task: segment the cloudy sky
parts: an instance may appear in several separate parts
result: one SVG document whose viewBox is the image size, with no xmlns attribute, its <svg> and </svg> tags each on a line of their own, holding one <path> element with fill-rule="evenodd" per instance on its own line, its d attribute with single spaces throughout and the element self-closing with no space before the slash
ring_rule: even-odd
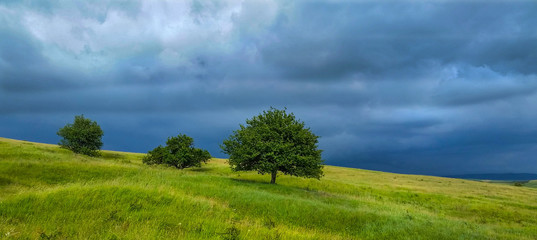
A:
<svg viewBox="0 0 537 240">
<path fill-rule="evenodd" d="M 59 140 L 56 131 L 80 113 L 97 121 L 104 130 L 104 149 L 145 152 L 165 142 L 168 136 L 184 133 L 193 137 L 197 147 L 208 149 L 213 156 L 224 157 L 218 146 L 240 123 L 270 107 L 286 108 L 307 124 L 320 138 L 320 144 L 326 164 L 395 172 L 438 175 L 472 173 L 520 172 L 537 173 L 537 1 L 270 1 L 4 1 L 0 2 L 0 136 L 56 144 Z"/>
</svg>

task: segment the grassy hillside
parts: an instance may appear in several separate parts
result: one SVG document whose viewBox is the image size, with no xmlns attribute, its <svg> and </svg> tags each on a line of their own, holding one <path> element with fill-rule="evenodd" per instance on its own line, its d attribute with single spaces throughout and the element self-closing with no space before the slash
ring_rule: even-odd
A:
<svg viewBox="0 0 537 240">
<path fill-rule="evenodd" d="M 278 177 L 278 185 L 267 184 L 271 177 L 249 173 L 233 174 L 223 159 L 212 159 L 210 163 L 198 169 L 178 170 L 170 168 L 144 166 L 141 162 L 142 154 L 104 151 L 101 158 L 93 158 L 77 155 L 56 146 L 0 138 L 0 238 L 11 239 L 160 239 L 164 238 L 183 239 L 443 239 L 537 239 L 537 189 L 454 179 L 411 175 L 403 175 L 329 166 L 325 167 L 325 176 L 322 181 L 284 176 Z"/>
<path fill-rule="evenodd" d="M 510 181 L 492 180 L 474 180 L 488 183 L 499 184 L 509 185 L 513 186 L 537 188 L 537 180 L 525 181 Z"/>
<path fill-rule="evenodd" d="M 537 180 L 533 180 L 531 181 L 530 181 L 524 184 L 524 186 L 528 187 L 537 188 Z"/>
</svg>

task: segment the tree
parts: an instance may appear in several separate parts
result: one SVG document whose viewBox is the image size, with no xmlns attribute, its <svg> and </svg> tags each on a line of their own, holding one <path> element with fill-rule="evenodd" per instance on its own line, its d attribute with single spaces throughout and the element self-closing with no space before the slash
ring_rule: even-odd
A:
<svg viewBox="0 0 537 240">
<path fill-rule="evenodd" d="M 271 107 L 269 111 L 263 111 L 263 113 L 250 119 L 246 119 L 246 125 L 240 125 L 240 129 L 235 131 L 220 146 L 224 153 L 229 154 L 229 163 L 233 171 L 245 171 L 256 170 L 259 174 L 271 173 L 271 184 L 275 184 L 278 170 L 287 175 L 319 179 L 323 174 L 323 161 L 321 158 L 321 150 L 317 150 L 318 137 L 305 127 L 305 123 L 296 119 L 293 113 L 286 113 L 286 109 L 280 110 Z"/>
<path fill-rule="evenodd" d="M 156 164 L 162 164 L 177 167 L 175 168 L 181 169 L 191 167 L 201 167 L 201 162 L 206 163 L 211 157 L 210 153 L 206 150 L 200 149 L 194 147 L 192 138 L 184 134 L 180 134 L 175 137 L 169 137 L 165 147 L 159 146 L 149 152 L 143 159 L 144 163 L 149 165 Z"/>
<path fill-rule="evenodd" d="M 86 118 L 84 118 L 84 115 L 75 116 L 74 124 L 67 124 L 57 132 L 57 136 L 58 135 L 64 138 L 60 140 L 59 145 L 63 148 L 69 149 L 74 152 L 90 156 L 96 156 L 99 154 L 98 150 L 103 146 L 102 140 L 103 132 L 100 126 L 96 122 Z"/>
</svg>

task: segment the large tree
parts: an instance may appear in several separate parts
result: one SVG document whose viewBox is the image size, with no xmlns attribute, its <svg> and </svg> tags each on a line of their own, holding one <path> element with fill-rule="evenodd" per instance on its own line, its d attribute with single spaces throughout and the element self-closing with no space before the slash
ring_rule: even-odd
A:
<svg viewBox="0 0 537 240">
<path fill-rule="evenodd" d="M 207 162 L 211 157 L 210 153 L 206 150 L 194 147 L 194 139 L 184 134 L 180 134 L 175 137 L 169 137 L 165 147 L 160 146 L 148 152 L 148 154 L 143 158 L 143 162 L 148 165 L 157 164 L 162 164 L 172 166 L 181 169 L 191 167 L 201 167 L 201 163 Z"/>
<path fill-rule="evenodd" d="M 225 140 L 221 146 L 223 152 L 229 155 L 229 163 L 233 171 L 245 171 L 256 170 L 259 174 L 271 173 L 271 183 L 275 184 L 278 171 L 288 175 L 310 178 L 315 178 L 319 179 L 323 174 L 323 161 L 321 158 L 321 150 L 318 150 L 318 136 L 312 133 L 310 129 L 305 127 L 304 122 L 296 119 L 293 113 L 286 113 L 286 109 L 280 110 L 271 107 L 268 111 L 263 111 L 263 113 L 250 119 L 246 119 L 246 125 L 240 125 L 240 129 L 237 130 Z"/>
<path fill-rule="evenodd" d="M 98 150 L 103 146 L 102 140 L 103 132 L 100 126 L 96 122 L 91 120 L 84 117 L 84 115 L 75 116 L 74 123 L 66 125 L 57 132 L 57 135 L 63 137 L 59 144 L 62 147 L 73 151 L 73 152 L 91 156 L 95 156 L 99 154 Z"/>
</svg>

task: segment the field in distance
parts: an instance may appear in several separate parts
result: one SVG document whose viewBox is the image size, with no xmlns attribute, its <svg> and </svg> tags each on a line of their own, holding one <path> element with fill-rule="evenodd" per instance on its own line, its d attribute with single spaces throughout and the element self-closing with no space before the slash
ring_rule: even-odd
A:
<svg viewBox="0 0 537 240">
<path fill-rule="evenodd" d="M 104 151 L 101 157 L 95 158 L 77 155 L 53 145 L 0 138 L 0 239 L 240 239 L 537 239 L 537 189 L 457 179 L 414 175 L 405 175 L 330 166 L 325 166 L 325 176 L 320 180 L 283 176 L 278 177 L 277 185 L 268 184 L 271 176 L 253 173 L 232 173 L 224 159 L 213 159 L 201 168 L 181 170 L 157 166 L 146 166 L 140 161 L 144 154 Z"/>
</svg>

